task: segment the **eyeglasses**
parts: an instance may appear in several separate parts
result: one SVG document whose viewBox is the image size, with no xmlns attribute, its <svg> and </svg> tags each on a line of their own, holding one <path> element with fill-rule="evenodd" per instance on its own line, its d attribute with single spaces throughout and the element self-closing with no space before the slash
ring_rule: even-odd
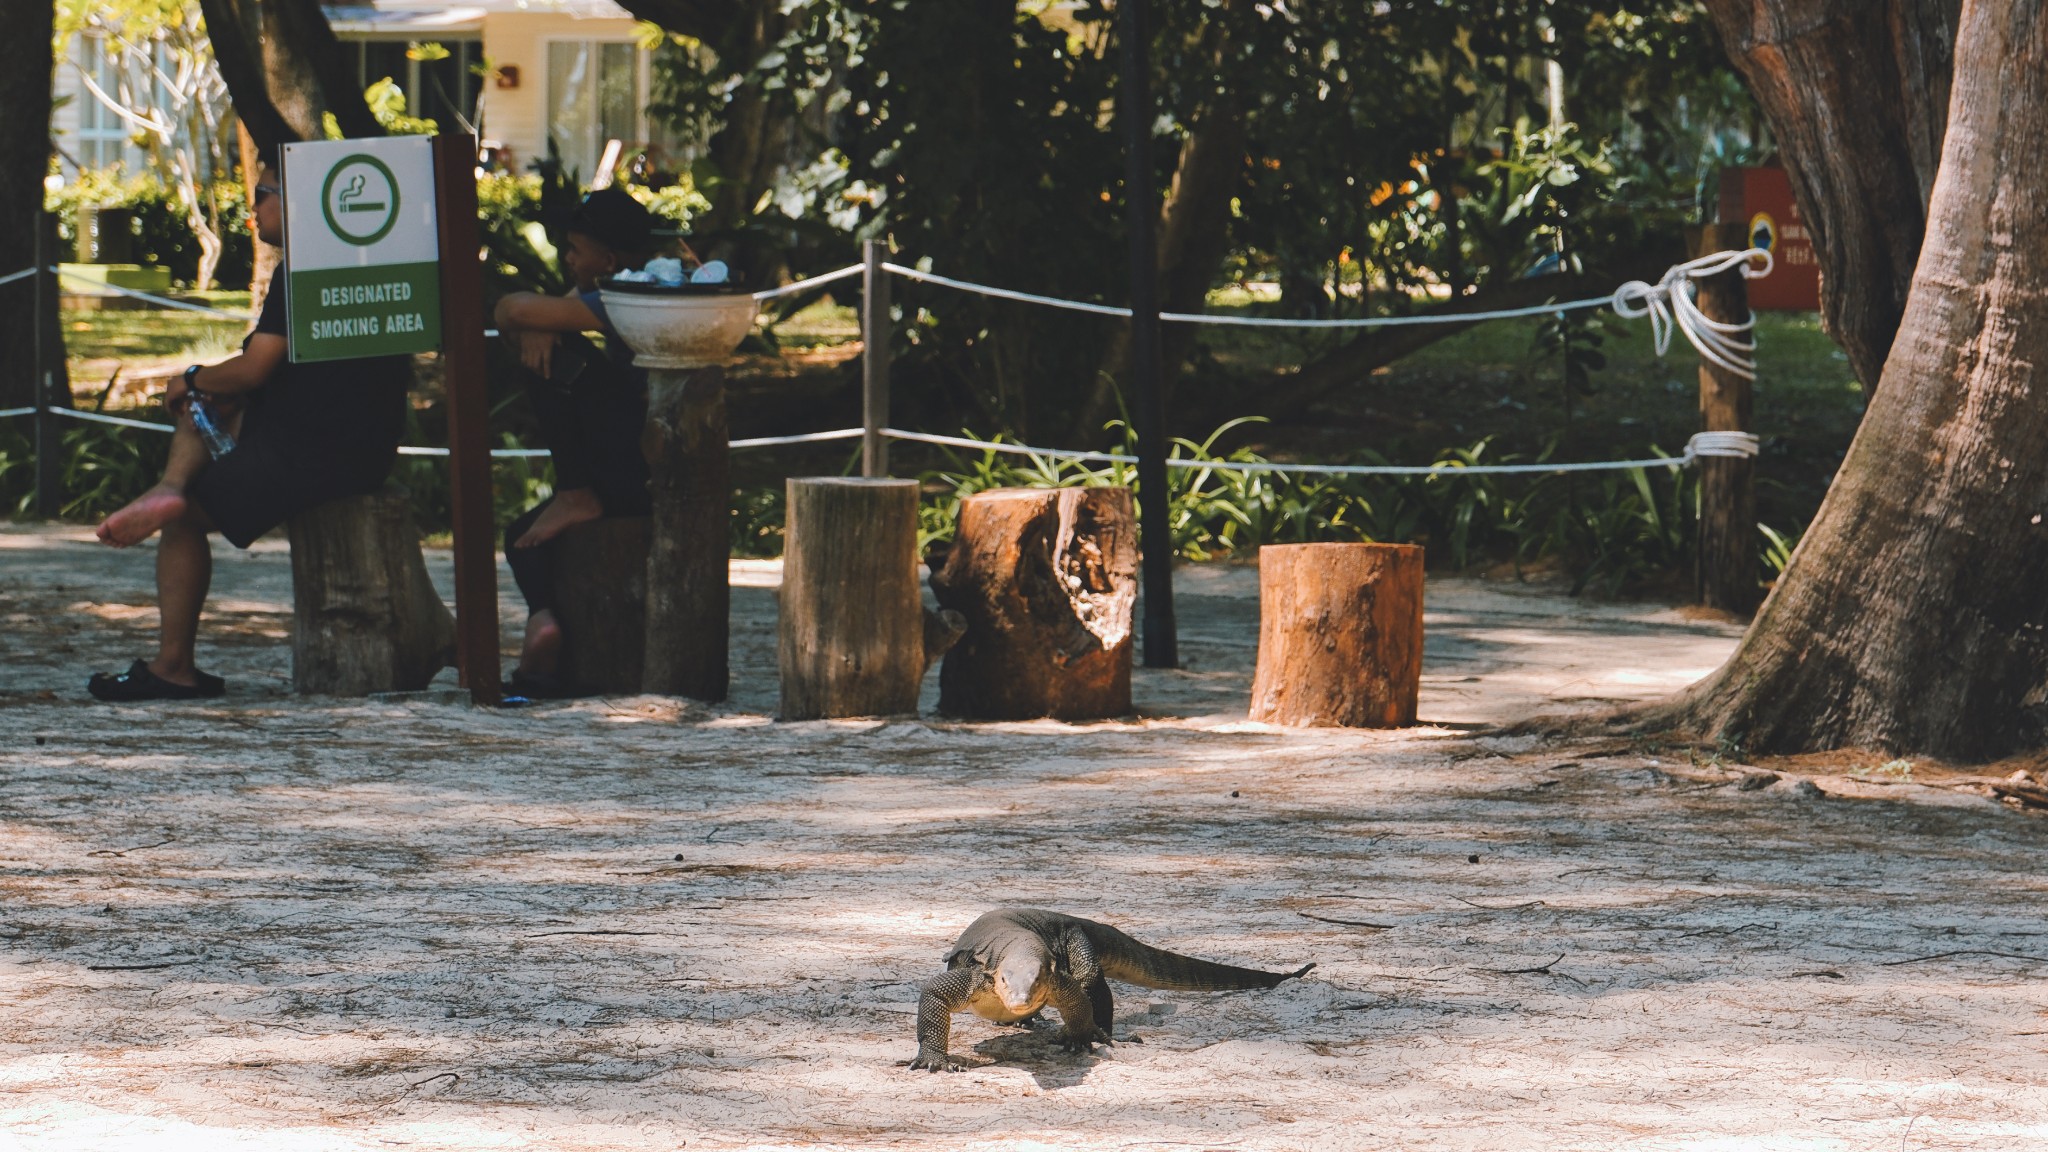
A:
<svg viewBox="0 0 2048 1152">
<path fill-rule="evenodd" d="M 256 184 L 254 188 L 254 203 L 261 203 L 266 197 L 280 195 L 281 191 L 277 186 L 266 184 Z"/>
</svg>

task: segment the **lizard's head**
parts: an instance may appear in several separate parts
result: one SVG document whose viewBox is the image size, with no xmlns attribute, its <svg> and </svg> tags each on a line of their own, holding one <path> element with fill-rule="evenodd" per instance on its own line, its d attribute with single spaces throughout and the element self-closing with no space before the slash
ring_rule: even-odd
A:
<svg viewBox="0 0 2048 1152">
<path fill-rule="evenodd" d="M 1021 1015 L 1027 1014 L 1038 1006 L 1037 992 L 1045 967 L 1044 958 L 1032 952 L 1020 949 L 1011 951 L 1002 957 L 993 969 L 993 989 L 1007 1010 Z"/>
</svg>

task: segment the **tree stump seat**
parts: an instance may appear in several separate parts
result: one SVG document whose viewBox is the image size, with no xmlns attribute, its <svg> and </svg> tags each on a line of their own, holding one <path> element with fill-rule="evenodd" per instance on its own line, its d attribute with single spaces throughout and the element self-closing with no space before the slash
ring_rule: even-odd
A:
<svg viewBox="0 0 2048 1152">
<path fill-rule="evenodd" d="M 566 691 L 578 695 L 637 694 L 642 688 L 645 650 L 649 552 L 652 533 L 652 517 L 604 518 L 574 525 L 546 544 L 555 598 L 554 611 L 564 639 L 557 670 Z"/>
<path fill-rule="evenodd" d="M 1132 619 L 1137 593 L 1137 537 L 1133 499 L 1128 487 L 1049 489 L 1002 489 L 972 495 L 962 502 L 956 538 L 941 569 L 930 580 L 939 605 L 962 613 L 967 631 L 942 664 L 940 712 L 964 718 L 998 720 L 1041 718 L 1089 721 L 1131 712 Z"/>
<path fill-rule="evenodd" d="M 1415 545 L 1365 544 L 1304 544 L 1260 548 L 1260 634 L 1249 719 L 1257 722 L 1293 726 L 1396 727 L 1415 723 L 1423 645 L 1423 549 Z"/>
<path fill-rule="evenodd" d="M 393 484 L 376 492 L 325 503 L 293 517 L 288 525 L 293 581 L 293 686 L 296 693 L 360 696 L 381 692 L 422 690 L 454 657 L 455 620 L 429 578 L 406 492 Z"/>
<path fill-rule="evenodd" d="M 778 653 L 781 677 L 780 718 L 791 720 L 915 714 L 923 678 L 931 663 L 958 639 L 965 625 L 958 612 L 932 613 L 922 605 L 917 572 L 918 483 L 905 479 L 827 477 L 791 478 L 787 482 L 786 544 L 778 626 Z"/>
</svg>

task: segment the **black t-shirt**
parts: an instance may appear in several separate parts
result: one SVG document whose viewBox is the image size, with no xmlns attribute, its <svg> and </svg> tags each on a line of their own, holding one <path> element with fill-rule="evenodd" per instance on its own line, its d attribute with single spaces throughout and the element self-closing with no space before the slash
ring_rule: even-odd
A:
<svg viewBox="0 0 2048 1152">
<path fill-rule="evenodd" d="M 253 395 L 244 425 L 244 438 L 272 439 L 289 452 L 312 457 L 322 464 L 386 467 L 404 431 L 407 394 L 414 380 L 410 357 L 400 355 L 303 363 L 283 362 L 268 382 Z M 279 263 L 253 332 L 288 338 L 285 266 Z"/>
</svg>

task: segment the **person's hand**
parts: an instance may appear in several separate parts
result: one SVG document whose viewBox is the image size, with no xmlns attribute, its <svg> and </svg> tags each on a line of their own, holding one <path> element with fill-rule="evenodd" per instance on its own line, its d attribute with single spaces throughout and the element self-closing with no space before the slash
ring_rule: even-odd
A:
<svg viewBox="0 0 2048 1152">
<path fill-rule="evenodd" d="M 543 331 L 519 331 L 517 335 L 520 359 L 527 368 L 543 378 L 548 378 L 551 372 L 552 355 L 557 343 L 557 334 Z"/>
</svg>

